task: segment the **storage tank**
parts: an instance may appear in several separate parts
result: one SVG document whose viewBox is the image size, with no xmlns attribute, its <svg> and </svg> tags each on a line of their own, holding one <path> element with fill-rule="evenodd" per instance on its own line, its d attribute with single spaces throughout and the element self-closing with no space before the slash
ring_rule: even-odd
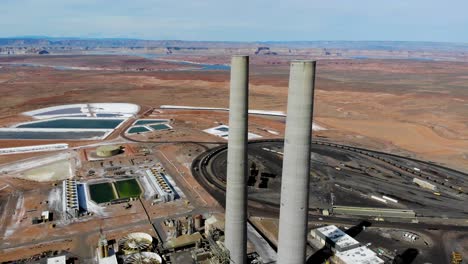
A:
<svg viewBox="0 0 468 264">
<path fill-rule="evenodd" d="M 161 264 L 162 260 L 161 256 L 155 253 L 151 252 L 143 252 L 139 253 L 136 253 L 131 255 L 126 259 L 125 263 L 134 264 L 143 264 L 141 263 L 148 264 Z"/>
<path fill-rule="evenodd" d="M 122 149 L 122 146 L 110 145 L 104 145 L 106 146 L 101 146 L 96 149 L 96 155 L 100 157 L 110 157 L 118 154 L 121 153 Z"/>
<path fill-rule="evenodd" d="M 153 240 L 152 236 L 146 233 L 141 232 L 137 232 L 135 233 L 131 233 L 126 236 L 119 241 L 119 245 L 122 250 L 123 250 L 125 254 L 129 254 L 146 250 L 150 248 L 152 244 Z"/>
</svg>

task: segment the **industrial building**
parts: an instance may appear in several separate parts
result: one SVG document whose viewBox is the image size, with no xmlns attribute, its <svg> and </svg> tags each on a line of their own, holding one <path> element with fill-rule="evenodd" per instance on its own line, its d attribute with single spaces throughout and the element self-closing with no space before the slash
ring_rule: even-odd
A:
<svg viewBox="0 0 468 264">
<path fill-rule="evenodd" d="M 78 194 L 76 181 L 72 179 L 68 179 L 64 181 L 63 182 L 63 201 L 64 205 L 63 206 L 64 210 L 66 213 L 67 217 L 72 217 L 70 218 L 78 217 L 79 213 L 79 207 Z"/>
<path fill-rule="evenodd" d="M 416 218 L 416 213 L 412 210 L 397 209 L 379 208 L 358 207 L 342 206 L 333 206 L 333 213 L 336 214 L 352 215 L 359 216 L 383 217 L 409 218 Z"/>
<path fill-rule="evenodd" d="M 193 247 L 203 239 L 202 235 L 198 232 L 191 234 L 184 234 L 168 240 L 165 245 L 167 249 L 172 250 L 174 250 L 187 247 Z"/>
<path fill-rule="evenodd" d="M 126 258 L 124 263 L 135 264 L 140 264 L 145 263 L 152 264 L 158 264 L 163 263 L 161 256 L 156 253 L 152 252 L 142 252 L 138 253 L 135 253 L 131 255 Z"/>
<path fill-rule="evenodd" d="M 327 226 L 311 230 L 311 236 L 317 240 L 323 245 L 329 247 L 332 251 L 337 252 L 341 252 L 356 248 L 360 246 L 359 242 L 338 228 L 334 225 L 329 225 L 331 226 Z"/>
<path fill-rule="evenodd" d="M 66 256 L 64 255 L 60 256 L 59 256 L 48 258 L 47 260 L 47 264 L 66 264 Z"/>
<path fill-rule="evenodd" d="M 99 259 L 98 263 L 101 264 L 118 264 L 118 261 L 116 256 L 115 254 L 107 257 L 99 258 Z"/>
<path fill-rule="evenodd" d="M 97 251 L 97 255 L 98 263 L 101 264 L 118 264 L 118 263 L 114 248 L 109 245 L 109 242 L 101 231 L 101 234 L 98 243 Z"/>
<path fill-rule="evenodd" d="M 206 219 L 205 224 L 205 233 L 209 234 L 210 233 L 217 229 L 223 229 L 225 225 L 225 220 L 221 220 L 219 219 L 214 215 L 213 215 Z"/>
<path fill-rule="evenodd" d="M 125 255 L 128 255 L 140 252 L 151 250 L 152 248 L 153 239 L 152 236 L 146 233 L 140 232 L 134 232 L 136 233 L 131 233 L 127 235 L 120 240 L 119 241 L 119 247 L 120 251 L 123 251 Z"/>
<path fill-rule="evenodd" d="M 383 264 L 384 260 L 380 259 L 375 252 L 364 246 L 359 247 L 342 252 L 337 252 L 332 258 L 332 262 L 336 264 Z"/>
<path fill-rule="evenodd" d="M 311 230 L 311 236 L 325 246 L 331 249 L 334 253 L 331 259 L 332 263 L 339 264 L 378 264 L 385 262 L 377 256 L 376 253 L 365 246 L 361 246 L 359 242 L 334 225 L 330 225 Z"/>
<path fill-rule="evenodd" d="M 122 151 L 122 146 L 110 145 L 105 145 L 103 146 L 99 146 L 96 150 L 96 155 L 99 157 L 103 157 L 103 158 L 107 157 L 111 157 L 121 153 Z"/>
<path fill-rule="evenodd" d="M 164 202 L 167 202 L 172 201 L 176 198 L 175 193 L 171 186 L 168 182 L 165 176 L 165 174 L 159 171 L 155 168 L 151 168 L 146 170 L 147 177 L 151 186 L 157 191 L 157 197 L 153 198 L 159 199 Z"/>
</svg>

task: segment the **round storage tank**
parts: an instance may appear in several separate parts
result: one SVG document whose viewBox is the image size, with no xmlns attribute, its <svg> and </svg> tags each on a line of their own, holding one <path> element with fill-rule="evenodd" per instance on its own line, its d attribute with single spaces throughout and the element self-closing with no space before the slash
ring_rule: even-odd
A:
<svg viewBox="0 0 468 264">
<path fill-rule="evenodd" d="M 140 252 L 148 249 L 151 247 L 153 240 L 152 236 L 146 233 L 141 232 L 137 232 L 135 233 L 131 233 L 122 238 L 119 242 L 119 247 L 123 250 L 125 254 L 135 253 L 136 252 Z"/>
<path fill-rule="evenodd" d="M 141 263 L 148 264 L 161 264 L 162 262 L 162 258 L 158 254 L 151 252 L 142 252 L 140 253 L 136 253 L 129 256 L 125 262 L 125 263 L 136 264 L 143 264 Z"/>
<path fill-rule="evenodd" d="M 116 155 L 120 153 L 122 149 L 122 146 L 108 145 L 104 145 L 106 146 L 101 146 L 96 149 L 96 155 L 100 157 L 110 157 Z"/>
</svg>

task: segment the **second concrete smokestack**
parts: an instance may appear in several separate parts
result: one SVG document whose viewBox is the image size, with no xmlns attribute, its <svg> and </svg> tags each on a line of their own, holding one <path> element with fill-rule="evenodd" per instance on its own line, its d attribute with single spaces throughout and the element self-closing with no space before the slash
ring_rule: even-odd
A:
<svg viewBox="0 0 468 264">
<path fill-rule="evenodd" d="M 229 114 L 228 155 L 227 160 L 226 206 L 225 223 L 225 244 L 230 253 L 231 263 L 241 264 L 246 263 L 246 252 L 247 234 L 246 230 L 247 200 L 247 189 L 246 185 L 247 173 L 247 147 L 248 105 L 248 88 L 249 56 L 233 56 L 231 63 L 230 97 Z"/>
<path fill-rule="evenodd" d="M 315 61 L 293 61 L 291 64 L 289 84 L 285 138 L 281 190 L 281 199 L 278 244 L 278 263 L 283 264 L 302 264 L 306 262 L 307 223 L 308 209 L 311 139 L 311 134 L 313 111 L 313 104 L 315 73 Z"/>
</svg>

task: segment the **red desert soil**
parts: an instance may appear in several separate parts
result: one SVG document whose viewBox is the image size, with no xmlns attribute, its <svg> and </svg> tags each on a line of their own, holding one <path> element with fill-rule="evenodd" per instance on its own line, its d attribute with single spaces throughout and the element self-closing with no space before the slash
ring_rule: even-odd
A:
<svg viewBox="0 0 468 264">
<path fill-rule="evenodd" d="M 397 153 L 407 153 L 418 158 L 427 159 L 468 171 L 468 63 L 406 61 L 398 60 L 327 60 L 318 62 L 315 101 L 315 119 L 329 130 L 320 132 L 320 136 L 341 142 L 380 149 Z M 0 126 L 10 125 L 13 121 L 25 119 L 16 119 L 18 114 L 25 111 L 55 105 L 84 102 L 127 102 L 157 107 L 164 104 L 221 107 L 228 107 L 229 72 L 225 71 L 166 71 L 136 72 L 131 70 L 142 65 L 152 65 L 147 61 L 115 59 L 111 56 L 102 56 L 99 66 L 120 63 L 116 68 L 130 70 L 108 71 L 94 71 L 56 70 L 49 68 L 12 67 L 3 65 L 0 69 L 0 88 L 2 92 L 2 106 L 0 110 Z M 291 57 L 275 57 L 252 57 L 250 100 L 250 109 L 286 110 L 288 74 L 288 61 Z M 87 57 L 76 56 L 69 59 L 83 66 L 98 64 L 95 58 L 87 64 Z M 228 63 L 227 58 L 215 57 L 216 63 Z M 12 145 L 8 142 L 0 141 L 0 147 Z M 205 57 L 199 61 L 208 62 L 213 58 Z M 50 64 L 59 63 L 52 56 Z"/>
</svg>

